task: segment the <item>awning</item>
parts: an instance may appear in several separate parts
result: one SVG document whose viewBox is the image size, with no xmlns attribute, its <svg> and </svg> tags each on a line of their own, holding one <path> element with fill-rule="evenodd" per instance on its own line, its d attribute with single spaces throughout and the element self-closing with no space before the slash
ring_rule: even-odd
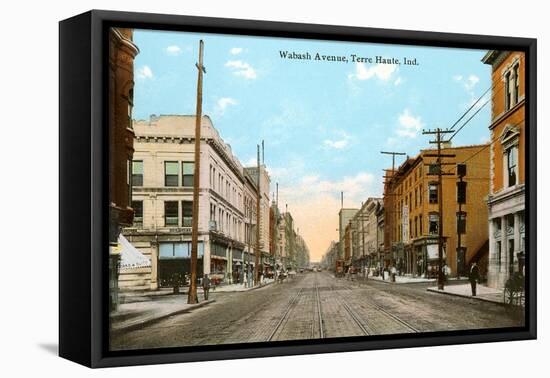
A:
<svg viewBox="0 0 550 378">
<path fill-rule="evenodd" d="M 151 267 L 151 260 L 143 254 L 137 249 L 121 234 L 120 234 L 118 238 L 118 246 L 114 248 L 116 248 L 120 254 L 121 258 L 120 263 L 120 269 L 131 269 L 147 267 Z"/>
</svg>

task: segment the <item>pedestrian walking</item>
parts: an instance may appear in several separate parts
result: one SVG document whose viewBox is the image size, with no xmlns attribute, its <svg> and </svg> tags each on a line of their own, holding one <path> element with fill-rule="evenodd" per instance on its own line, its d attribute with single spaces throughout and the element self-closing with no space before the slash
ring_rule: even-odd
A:
<svg viewBox="0 0 550 378">
<path fill-rule="evenodd" d="M 476 262 L 473 262 L 471 267 L 470 269 L 469 280 L 471 285 L 472 295 L 472 296 L 476 296 L 476 294 L 477 284 L 480 278 L 480 274 L 479 269 Z"/>
<path fill-rule="evenodd" d="M 391 281 L 394 282 L 396 281 L 396 277 L 397 271 L 396 267 L 393 264 L 391 268 L 390 267 L 391 277 Z"/>
<path fill-rule="evenodd" d="M 252 280 L 253 276 L 252 269 L 250 269 L 247 275 L 247 280 L 249 289 L 251 286 L 252 288 Z"/>
<path fill-rule="evenodd" d="M 448 276 L 449 276 L 451 271 L 449 266 L 448 266 L 446 262 L 443 267 L 444 281 L 446 284 L 448 280 Z"/>
<path fill-rule="evenodd" d="M 204 277 L 202 281 L 203 290 L 204 296 L 204 300 L 208 300 L 208 297 L 211 284 L 210 277 L 209 279 L 208 274 L 204 274 Z"/>
</svg>

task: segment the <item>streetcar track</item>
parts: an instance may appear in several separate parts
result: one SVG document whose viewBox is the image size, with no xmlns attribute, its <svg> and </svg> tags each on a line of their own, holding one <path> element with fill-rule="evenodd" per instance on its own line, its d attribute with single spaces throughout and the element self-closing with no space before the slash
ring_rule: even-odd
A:
<svg viewBox="0 0 550 378">
<path fill-rule="evenodd" d="M 304 287 L 300 288 L 296 295 L 290 300 L 283 314 L 274 328 L 272 332 L 265 341 L 271 341 L 274 337 L 281 327 L 285 320 L 288 320 L 288 316 L 294 306 L 295 306 L 299 299 L 304 289 Z"/>
<path fill-rule="evenodd" d="M 370 335 L 371 333 L 363 323 L 362 319 L 361 318 L 348 304 L 344 298 L 339 292 L 338 295 L 338 301 L 350 316 L 352 319 L 365 335 Z M 337 293 L 336 289 L 335 291 L 335 286 L 331 286 L 331 290 L 335 293 Z"/>
<path fill-rule="evenodd" d="M 318 283 L 318 277 L 319 276 L 315 275 L 315 294 L 314 292 L 316 307 L 317 317 L 318 321 L 319 333 L 319 338 L 323 338 L 325 337 L 324 332 L 324 323 L 322 314 L 322 310 L 321 301 Z M 314 312 L 313 321 L 313 327 L 312 338 L 315 338 L 315 314 Z M 315 313 L 315 309 L 314 307 L 314 311 Z"/>
<path fill-rule="evenodd" d="M 413 326 L 408 322 L 404 320 L 398 316 L 390 312 L 379 305 L 370 301 L 371 302 L 366 302 L 362 305 L 365 305 L 382 313 L 388 317 L 392 319 L 399 324 L 400 324 L 409 330 L 413 333 L 417 333 L 421 332 L 417 328 Z M 351 291 L 353 290 L 349 287 L 344 287 L 345 290 Z"/>
</svg>

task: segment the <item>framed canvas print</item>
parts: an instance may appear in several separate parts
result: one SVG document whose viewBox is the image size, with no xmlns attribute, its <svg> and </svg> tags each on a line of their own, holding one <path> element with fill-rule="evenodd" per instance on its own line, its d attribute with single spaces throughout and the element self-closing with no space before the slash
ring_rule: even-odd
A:
<svg viewBox="0 0 550 378">
<path fill-rule="evenodd" d="M 101 11 L 92 11 L 60 22 L 60 356 L 88 366 L 98 367 L 530 339 L 536 337 L 536 41 L 532 39 Z"/>
</svg>

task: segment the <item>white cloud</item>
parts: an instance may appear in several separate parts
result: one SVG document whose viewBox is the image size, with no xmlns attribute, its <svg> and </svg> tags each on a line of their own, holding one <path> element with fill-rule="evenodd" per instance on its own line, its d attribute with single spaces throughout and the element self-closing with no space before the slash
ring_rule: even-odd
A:
<svg viewBox="0 0 550 378">
<path fill-rule="evenodd" d="M 465 89 L 469 91 L 473 90 L 479 81 L 480 80 L 478 76 L 471 74 L 473 75 L 469 75 L 467 79 L 465 80 L 464 85 Z"/>
<path fill-rule="evenodd" d="M 244 62 L 240 60 L 231 60 L 226 62 L 225 66 L 231 68 L 234 75 L 243 77 L 247 79 L 257 79 L 257 74 L 253 67 L 248 63 Z"/>
<path fill-rule="evenodd" d="M 453 80 L 458 83 L 462 84 L 463 88 L 469 93 L 472 91 L 479 82 L 480 81 L 479 77 L 473 74 L 471 74 L 467 77 L 462 76 L 464 75 L 457 75 L 453 76 Z"/>
<path fill-rule="evenodd" d="M 253 156 L 250 157 L 244 161 L 243 166 L 246 167 L 253 167 L 257 166 L 257 157 Z"/>
<path fill-rule="evenodd" d="M 349 74 L 348 78 L 352 79 L 363 80 L 368 80 L 375 77 L 383 81 L 387 81 L 391 78 L 393 74 L 397 72 L 397 66 L 389 64 L 378 64 L 368 67 L 363 63 L 356 63 L 356 70 L 354 74 Z"/>
<path fill-rule="evenodd" d="M 175 45 L 171 45 L 166 48 L 165 51 L 168 55 L 174 56 L 181 55 L 182 51 L 182 50 L 179 46 Z"/>
<path fill-rule="evenodd" d="M 462 86 L 469 97 L 469 99 L 464 105 L 464 107 L 469 107 L 473 105 L 478 99 L 477 95 L 476 95 L 474 90 L 481 78 L 473 74 L 471 74 L 466 77 L 462 75 L 457 75 L 453 76 L 453 80 L 458 83 Z M 476 104 L 475 109 L 477 109 L 482 106 L 486 99 L 483 99 Z"/>
<path fill-rule="evenodd" d="M 140 68 L 137 69 L 136 73 L 136 77 L 139 79 L 152 79 L 153 77 L 153 73 L 150 67 L 146 65 L 145 65 Z"/>
<path fill-rule="evenodd" d="M 345 139 L 339 140 L 333 140 L 327 139 L 322 143 L 327 147 L 337 149 L 342 149 L 348 146 L 349 142 L 349 141 Z"/>
<path fill-rule="evenodd" d="M 403 81 L 401 77 L 399 77 L 394 81 L 394 85 L 396 86 L 400 85 Z"/>
<path fill-rule="evenodd" d="M 223 114 L 228 106 L 233 106 L 238 104 L 238 101 L 232 98 L 228 97 L 221 97 L 223 98 L 219 98 L 216 104 L 215 110 L 219 115 L 223 115 Z"/>
<path fill-rule="evenodd" d="M 405 109 L 398 117 L 398 126 L 396 130 L 397 136 L 401 137 L 412 138 L 416 138 L 418 132 L 422 129 L 423 125 L 420 116 L 413 116 L 409 110 Z"/>
<path fill-rule="evenodd" d="M 357 204 L 366 199 L 372 193 L 375 182 L 375 178 L 373 174 L 364 171 L 358 173 L 354 176 L 346 176 L 341 179 L 337 180 L 324 179 L 320 176 L 315 174 L 304 174 L 296 184 L 289 187 L 284 185 L 280 187 L 281 196 L 287 201 L 294 204 L 308 200 L 315 201 L 318 197 L 334 196 L 335 198 L 339 197 L 340 192 L 343 191 L 346 199 L 353 203 Z"/>
<path fill-rule="evenodd" d="M 243 48 L 235 47 L 234 47 L 230 49 L 230 54 L 233 55 L 237 55 L 243 52 Z"/>
<path fill-rule="evenodd" d="M 348 133 L 343 130 L 336 130 L 335 133 L 338 136 L 335 138 L 328 138 L 323 141 L 323 147 L 330 149 L 336 149 L 340 150 L 350 146 L 352 139 Z"/>
</svg>

